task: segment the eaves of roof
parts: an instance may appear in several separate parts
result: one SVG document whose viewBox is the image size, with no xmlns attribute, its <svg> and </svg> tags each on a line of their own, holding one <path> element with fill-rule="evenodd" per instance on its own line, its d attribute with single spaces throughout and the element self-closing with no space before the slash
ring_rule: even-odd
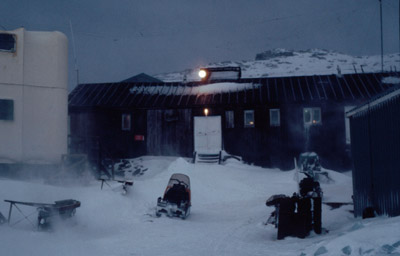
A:
<svg viewBox="0 0 400 256">
<path fill-rule="evenodd" d="M 117 83 L 83 84 L 76 87 L 69 95 L 69 107 L 75 108 L 88 107 L 133 108 L 183 108 L 209 105 L 262 105 L 272 103 L 285 103 L 289 102 L 296 103 L 318 101 L 334 101 L 359 100 L 366 101 L 390 88 L 393 85 L 382 83 L 381 79 L 393 73 L 362 73 L 341 76 L 331 75 L 320 75 L 296 77 L 289 77 L 241 79 L 230 84 L 226 81 L 219 81 L 221 87 L 216 84 L 202 84 L 198 82 L 186 83 Z M 208 85 L 212 90 L 204 90 Z"/>
</svg>

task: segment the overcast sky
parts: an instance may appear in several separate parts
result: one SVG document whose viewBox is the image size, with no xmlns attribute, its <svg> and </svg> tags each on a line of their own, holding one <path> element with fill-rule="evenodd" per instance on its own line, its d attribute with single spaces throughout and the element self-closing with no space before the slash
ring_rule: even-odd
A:
<svg viewBox="0 0 400 256">
<path fill-rule="evenodd" d="M 0 17 L 1 29 L 13 30 L 23 26 L 28 30 L 61 31 L 69 38 L 69 88 L 72 89 L 76 83 L 72 37 L 70 21 L 75 41 L 76 55 L 80 76 L 80 83 L 112 82 L 120 81 L 142 72 L 152 75 L 167 72 L 180 71 L 214 62 L 229 60 L 254 60 L 256 53 L 275 48 L 284 48 L 294 50 L 302 50 L 317 48 L 332 50 L 353 55 L 379 55 L 380 49 L 379 0 L 373 0 L 173 0 L 1 0 Z M 399 0 L 383 0 L 384 38 L 384 53 L 399 53 Z"/>
</svg>

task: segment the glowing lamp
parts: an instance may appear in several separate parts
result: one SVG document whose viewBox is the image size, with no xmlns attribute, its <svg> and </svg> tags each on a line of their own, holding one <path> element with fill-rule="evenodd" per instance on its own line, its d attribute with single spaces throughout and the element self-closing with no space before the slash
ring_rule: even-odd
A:
<svg viewBox="0 0 400 256">
<path fill-rule="evenodd" d="M 205 108 L 204 111 L 204 115 L 207 116 L 208 116 L 209 111 L 208 108 Z"/>
<path fill-rule="evenodd" d="M 201 69 L 198 74 L 201 79 L 202 77 L 202 79 L 206 77 L 207 76 L 207 72 L 205 70 Z"/>
</svg>

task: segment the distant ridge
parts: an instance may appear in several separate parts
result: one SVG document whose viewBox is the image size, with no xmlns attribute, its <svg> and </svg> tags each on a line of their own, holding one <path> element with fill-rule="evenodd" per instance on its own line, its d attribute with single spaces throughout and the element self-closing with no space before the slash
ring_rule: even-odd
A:
<svg viewBox="0 0 400 256">
<path fill-rule="evenodd" d="M 258 53 L 254 61 L 227 61 L 216 63 L 211 63 L 206 67 L 240 66 L 242 71 L 242 78 L 275 77 L 297 76 L 320 75 L 325 75 L 334 74 L 338 75 L 356 73 L 362 73 L 381 72 L 381 55 L 369 56 L 353 56 L 331 51 L 319 49 L 313 49 L 302 51 L 295 51 L 278 48 Z M 199 81 L 199 78 L 197 74 L 200 67 L 184 71 L 164 74 L 160 74 L 153 76 L 166 82 Z M 400 53 L 384 55 L 384 71 L 400 71 Z"/>
</svg>

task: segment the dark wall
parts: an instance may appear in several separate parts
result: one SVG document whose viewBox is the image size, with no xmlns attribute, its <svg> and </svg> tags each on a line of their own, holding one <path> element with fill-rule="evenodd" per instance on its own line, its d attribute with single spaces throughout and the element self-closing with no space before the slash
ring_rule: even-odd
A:
<svg viewBox="0 0 400 256">
<path fill-rule="evenodd" d="M 135 140 L 135 135 L 143 135 L 147 140 L 146 127 L 146 112 L 138 110 L 125 110 L 103 109 L 93 110 L 75 112 L 70 112 L 70 149 L 75 153 L 86 153 L 90 155 L 90 158 L 96 161 L 101 158 L 122 158 L 135 157 L 146 154 L 146 145 L 145 141 L 139 141 Z M 122 130 L 122 114 L 131 114 L 131 130 Z"/>
<path fill-rule="evenodd" d="M 295 131 L 292 135 L 291 141 L 297 142 L 295 148 L 297 155 L 302 152 L 311 151 L 315 152 L 320 156 L 322 165 L 326 168 L 337 170 L 349 170 L 351 166 L 350 156 L 347 149 L 345 131 L 345 114 L 343 105 L 332 102 L 325 102 L 309 105 L 291 106 L 295 109 L 289 112 L 297 114 L 293 118 L 292 124 L 296 124 Z M 303 123 L 303 107 L 321 107 L 321 124 L 305 127 Z"/>
<path fill-rule="evenodd" d="M 274 105 L 255 108 L 255 127 L 249 128 L 244 127 L 244 110 L 251 108 L 236 108 L 235 113 L 235 128 L 224 128 L 225 115 L 222 116 L 223 122 L 223 129 L 225 150 L 232 154 L 236 154 L 242 156 L 246 161 L 271 167 L 278 167 L 284 169 L 290 169 L 294 168 L 294 158 L 299 156 L 300 152 L 313 151 L 319 154 L 324 167 L 339 170 L 347 170 L 351 168 L 351 163 L 345 139 L 345 121 L 344 106 L 337 104 L 316 104 L 309 105 L 293 104 L 280 106 Z M 321 107 L 322 123 L 305 128 L 303 121 L 303 107 Z M 269 110 L 272 108 L 279 108 L 281 116 L 281 125 L 278 127 L 270 126 Z"/>
<path fill-rule="evenodd" d="M 337 170 L 350 169 L 350 161 L 346 151 L 345 136 L 344 107 L 340 103 L 318 103 L 311 104 L 290 104 L 282 105 L 276 104 L 248 107 L 242 106 L 208 107 L 210 111 L 209 115 L 221 115 L 223 149 L 231 154 L 240 156 L 247 162 L 263 166 L 290 169 L 294 168 L 294 158 L 304 151 L 314 151 L 319 154 L 324 167 Z M 71 135 L 97 139 L 99 157 L 111 157 L 115 158 L 136 157 L 142 155 L 164 155 L 192 157 L 194 148 L 193 125 L 194 116 L 204 116 L 203 107 L 188 109 L 129 110 L 107 109 L 88 111 L 82 111 L 78 113 L 70 112 L 71 122 Z M 322 124 L 313 126 L 308 129 L 304 128 L 303 119 L 303 107 L 321 107 Z M 270 126 L 270 108 L 280 108 L 281 125 L 277 127 Z M 128 131 L 121 131 L 121 117 L 122 113 L 130 113 L 132 117 L 132 129 Z M 255 116 L 255 127 L 244 127 L 244 110 L 254 110 Z M 227 110 L 234 110 L 234 128 L 227 128 L 225 122 L 225 114 Z M 134 141 L 134 135 L 145 135 L 145 141 Z M 93 155 L 95 150 L 85 149 Z"/>
<path fill-rule="evenodd" d="M 400 96 L 395 99 L 389 100 L 374 107 L 359 113 L 351 117 L 352 152 L 354 165 L 353 174 L 353 182 L 354 200 L 355 216 L 362 216 L 363 210 L 367 207 L 374 207 L 378 214 L 383 214 L 391 216 L 395 216 L 400 215 L 400 173 L 399 169 L 400 149 Z"/>
<path fill-rule="evenodd" d="M 192 111 L 189 109 L 181 109 L 177 110 L 147 110 L 147 132 L 148 136 L 147 143 L 147 153 L 150 155 L 161 155 L 174 156 L 191 157 L 193 153 L 193 124 L 191 115 Z"/>
<path fill-rule="evenodd" d="M 275 127 L 271 127 L 269 123 L 269 108 L 265 107 L 250 108 L 240 107 L 242 108 L 228 109 L 229 110 L 234 110 L 234 119 L 235 121 L 234 128 L 227 128 L 225 125 L 225 110 L 222 114 L 223 130 L 223 137 L 224 147 L 227 152 L 236 155 L 242 156 L 245 161 L 263 166 L 280 167 L 284 164 L 285 161 L 283 153 L 287 139 L 286 137 L 285 126 Z M 244 110 L 254 110 L 255 120 L 255 127 L 244 127 Z M 281 109 L 281 117 L 284 115 L 285 110 Z M 284 122 L 281 118 L 281 124 Z"/>
</svg>

